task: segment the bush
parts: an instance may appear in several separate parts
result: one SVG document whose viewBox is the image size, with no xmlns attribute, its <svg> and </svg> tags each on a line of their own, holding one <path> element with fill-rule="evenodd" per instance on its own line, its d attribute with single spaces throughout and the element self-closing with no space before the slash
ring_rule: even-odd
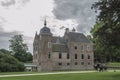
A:
<svg viewBox="0 0 120 80">
<path fill-rule="evenodd" d="M 23 63 L 19 62 L 17 59 L 10 55 L 5 54 L 1 52 L 0 53 L 0 71 L 3 72 L 11 72 L 20 71 L 24 71 L 25 68 Z"/>
</svg>

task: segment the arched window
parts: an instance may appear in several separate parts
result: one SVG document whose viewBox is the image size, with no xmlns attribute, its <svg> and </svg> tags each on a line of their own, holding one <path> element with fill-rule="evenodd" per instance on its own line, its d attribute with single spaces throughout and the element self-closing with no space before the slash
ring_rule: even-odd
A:
<svg viewBox="0 0 120 80">
<path fill-rule="evenodd" d="M 63 58 L 62 57 L 62 53 L 60 51 L 59 55 L 59 59 Z"/>
<path fill-rule="evenodd" d="M 82 59 L 84 59 L 84 55 L 82 53 L 81 58 Z"/>
</svg>

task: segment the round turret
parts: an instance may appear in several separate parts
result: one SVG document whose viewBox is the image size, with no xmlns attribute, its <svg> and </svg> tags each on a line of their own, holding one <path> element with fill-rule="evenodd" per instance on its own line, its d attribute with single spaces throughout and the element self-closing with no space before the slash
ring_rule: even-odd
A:
<svg viewBox="0 0 120 80">
<path fill-rule="evenodd" d="M 46 20 L 44 22 L 44 27 L 40 30 L 40 34 L 51 34 L 51 32 L 49 28 L 45 26 L 47 25 Z"/>
<path fill-rule="evenodd" d="M 51 33 L 49 28 L 47 27 L 43 27 L 40 31 L 40 33 Z"/>
</svg>

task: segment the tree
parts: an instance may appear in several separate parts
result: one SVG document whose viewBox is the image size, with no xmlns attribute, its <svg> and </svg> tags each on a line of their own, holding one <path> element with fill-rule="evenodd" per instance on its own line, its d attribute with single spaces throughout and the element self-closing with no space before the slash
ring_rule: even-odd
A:
<svg viewBox="0 0 120 80">
<path fill-rule="evenodd" d="M 93 37 L 99 41 L 96 41 L 100 43 L 99 44 L 95 43 L 97 46 L 98 44 L 100 48 L 102 48 L 101 52 L 102 50 L 104 51 L 104 55 L 108 55 L 106 57 L 107 61 L 117 61 L 119 60 L 118 55 L 120 55 L 120 0 L 99 0 L 99 1 L 94 4 L 93 4 L 92 8 L 94 8 L 96 12 L 99 12 L 99 16 L 98 14 L 96 23 L 97 24 L 99 25 L 93 28 L 96 29 L 97 27 L 97 30 L 93 30 Z"/>
<path fill-rule="evenodd" d="M 99 28 L 101 28 L 103 24 L 103 22 L 98 22 L 94 25 L 93 29 L 92 27 L 90 32 L 91 32 L 93 38 L 91 38 L 91 42 L 92 40 L 94 44 L 94 52 L 95 56 L 94 54 L 95 59 L 95 63 L 96 61 L 99 62 L 106 62 L 106 58 L 105 60 L 106 56 L 104 50 L 105 52 L 105 46 L 101 44 L 101 39 L 100 41 L 99 35 L 95 34 L 97 33 L 98 30 L 99 32 Z"/>
<path fill-rule="evenodd" d="M 1 52 L 5 54 L 10 54 L 10 51 L 9 51 L 5 49 L 0 49 Z"/>
<path fill-rule="evenodd" d="M 14 35 L 14 37 L 12 37 L 12 39 L 8 41 L 10 41 L 10 46 L 9 46 L 12 51 L 14 53 L 14 57 L 17 58 L 18 60 L 22 62 L 27 62 L 29 57 L 28 56 L 30 56 L 31 57 L 32 55 L 31 54 L 28 54 L 27 50 L 28 51 L 28 47 L 27 47 L 27 44 L 26 44 L 23 42 L 23 36 L 22 35 Z M 31 55 L 31 56 L 30 55 Z"/>
<path fill-rule="evenodd" d="M 28 62 L 32 62 L 33 58 L 32 54 L 29 52 L 27 52 L 26 57 L 26 61 Z"/>
<path fill-rule="evenodd" d="M 10 55 L 2 52 L 0 50 L 0 72 L 9 72 L 20 71 L 24 71 L 25 68 L 23 63 L 19 62 L 17 59 Z"/>
</svg>

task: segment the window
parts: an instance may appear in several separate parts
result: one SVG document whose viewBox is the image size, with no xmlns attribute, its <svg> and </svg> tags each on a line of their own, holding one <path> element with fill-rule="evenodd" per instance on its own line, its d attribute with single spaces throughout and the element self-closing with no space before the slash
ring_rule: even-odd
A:
<svg viewBox="0 0 120 80">
<path fill-rule="evenodd" d="M 48 48 L 51 48 L 51 42 L 48 42 Z"/>
<path fill-rule="evenodd" d="M 67 65 L 70 65 L 70 63 L 67 63 Z"/>
<path fill-rule="evenodd" d="M 63 63 L 58 63 L 59 66 L 63 65 L 61 64 Z"/>
<path fill-rule="evenodd" d="M 77 54 L 75 54 L 75 59 L 77 59 Z"/>
<path fill-rule="evenodd" d="M 90 47 L 91 46 L 87 45 L 87 51 L 90 51 Z"/>
<path fill-rule="evenodd" d="M 84 65 L 84 62 L 81 62 L 81 65 Z"/>
<path fill-rule="evenodd" d="M 66 39 L 66 42 L 68 42 L 68 39 Z"/>
<path fill-rule="evenodd" d="M 40 35 L 40 41 L 42 37 Z"/>
<path fill-rule="evenodd" d="M 84 55 L 82 53 L 81 58 L 82 59 L 84 59 Z"/>
<path fill-rule="evenodd" d="M 84 48 L 82 44 L 81 46 L 81 50 L 84 50 Z"/>
<path fill-rule="evenodd" d="M 88 59 L 90 59 L 90 55 L 88 55 Z"/>
<path fill-rule="evenodd" d="M 77 49 L 77 46 L 75 46 L 75 49 Z"/>
<path fill-rule="evenodd" d="M 78 65 L 77 61 L 76 63 L 75 61 L 75 65 Z"/>
<path fill-rule="evenodd" d="M 69 52 L 67 55 L 67 59 L 71 58 L 70 57 Z"/>
<path fill-rule="evenodd" d="M 51 56 L 50 51 L 48 54 L 48 57 L 50 60 Z"/>
<path fill-rule="evenodd" d="M 59 59 L 63 58 L 62 57 L 61 51 L 59 54 Z"/>
<path fill-rule="evenodd" d="M 88 62 L 88 65 L 90 65 L 90 62 Z"/>
<path fill-rule="evenodd" d="M 41 63 L 38 64 L 41 65 Z"/>
</svg>

